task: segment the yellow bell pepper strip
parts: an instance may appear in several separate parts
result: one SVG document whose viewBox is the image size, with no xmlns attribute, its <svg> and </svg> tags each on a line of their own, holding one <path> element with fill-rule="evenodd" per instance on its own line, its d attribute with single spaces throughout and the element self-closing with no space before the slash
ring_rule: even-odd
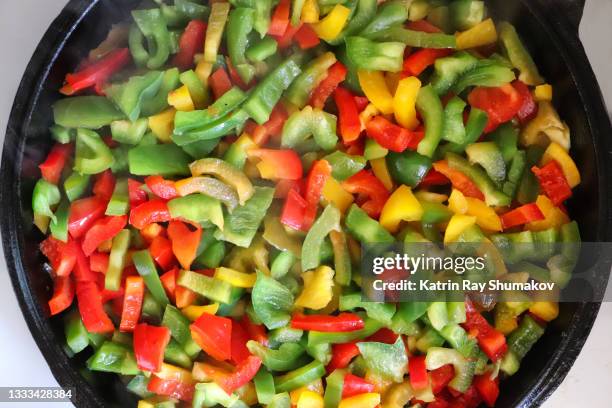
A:
<svg viewBox="0 0 612 408">
<path fill-rule="evenodd" d="M 204 62 L 215 63 L 226 23 L 227 21 L 230 9 L 230 4 L 225 2 L 214 2 L 212 5 L 207 27 L 204 45 Z"/>
<path fill-rule="evenodd" d="M 170 108 L 160 113 L 149 117 L 148 122 L 149 127 L 158 140 L 163 143 L 167 143 L 171 142 L 171 137 L 173 132 L 174 124 L 174 119 L 176 112 L 176 108 Z"/>
<path fill-rule="evenodd" d="M 502 22 L 498 25 L 501 45 L 511 63 L 520 73 L 519 79 L 524 83 L 528 85 L 541 85 L 544 81 L 533 59 L 522 42 L 514 26 L 507 22 Z"/>
<path fill-rule="evenodd" d="M 327 266 L 323 265 L 312 271 L 304 272 L 302 275 L 304 282 L 303 290 L 295 302 L 295 306 L 318 310 L 323 309 L 332 300 L 333 294 L 332 290 L 334 283 L 333 279 L 334 275 L 334 270 Z"/>
<path fill-rule="evenodd" d="M 553 89 L 551 85 L 549 84 L 542 84 L 544 85 L 539 85 L 534 88 L 533 94 L 535 101 L 538 102 L 544 101 L 551 102 L 553 97 Z"/>
<path fill-rule="evenodd" d="M 553 228 L 557 228 L 570 222 L 569 216 L 558 207 L 554 205 L 548 197 L 544 195 L 539 195 L 536 200 L 536 204 L 544 216 L 543 220 L 531 222 L 526 225 L 526 229 L 530 231 L 541 231 Z"/>
<path fill-rule="evenodd" d="M 502 226 L 500 218 L 494 210 L 481 200 L 474 198 L 464 196 L 459 190 L 453 189 L 448 200 L 448 206 L 450 210 L 456 214 L 461 214 L 476 217 L 476 223 L 481 227 L 487 230 L 494 231 L 502 231 Z"/>
<path fill-rule="evenodd" d="M 456 35 L 457 49 L 461 50 L 473 48 L 491 44 L 496 42 L 498 37 L 495 25 L 492 19 L 490 18 L 485 20 L 473 27 Z"/>
<path fill-rule="evenodd" d="M 392 194 L 385 204 L 382 210 L 379 221 L 381 225 L 391 233 L 395 233 L 399 228 L 400 221 L 419 221 L 423 214 L 423 208 L 412 192 L 411 188 L 405 185 L 401 185 Z"/>
<path fill-rule="evenodd" d="M 257 277 L 256 273 L 248 273 L 240 272 L 230 268 L 222 267 L 218 267 L 215 271 L 214 278 L 230 283 L 232 286 L 242 288 L 252 288 L 255 284 Z"/>
<path fill-rule="evenodd" d="M 570 138 L 570 129 L 560 118 L 556 110 L 550 102 L 544 101 L 538 103 L 538 111 L 537 116 L 528 123 L 522 130 L 519 141 L 522 146 L 539 145 L 545 148 L 549 142 L 557 142 L 564 150 L 569 151 L 571 143 Z"/>
<path fill-rule="evenodd" d="M 571 188 L 576 187 L 581 181 L 580 173 L 575 163 L 565 149 L 556 142 L 552 142 L 550 144 L 543 154 L 540 166 L 543 166 L 554 160 L 559 164 L 567 181 Z"/>
<path fill-rule="evenodd" d="M 332 41 L 341 33 L 348 20 L 351 13 L 350 9 L 337 3 L 332 10 L 320 21 L 312 25 L 312 27 L 319 37 L 325 41 Z"/>
<path fill-rule="evenodd" d="M 292 404 L 297 405 L 298 402 L 302 394 L 307 391 L 313 392 L 321 396 L 323 395 L 324 391 L 322 380 L 319 378 L 310 383 L 293 390 L 289 393 Z"/>
<path fill-rule="evenodd" d="M 246 175 L 223 160 L 214 158 L 205 158 L 194 162 L 189 165 L 190 170 L 193 176 L 198 176 L 204 174 L 209 174 L 218 178 L 223 182 L 233 187 L 236 191 L 238 195 L 240 205 L 244 205 L 254 194 L 255 190 L 251 182 L 246 176 Z"/>
<path fill-rule="evenodd" d="M 376 71 L 358 70 L 358 76 L 360 85 L 364 93 L 370 102 L 383 114 L 392 114 L 394 111 L 394 102 L 393 97 L 387 87 L 384 75 L 381 71 Z"/>
<path fill-rule="evenodd" d="M 192 305 L 185 307 L 180 311 L 192 322 L 198 319 L 203 313 L 212 314 L 216 314 L 219 308 L 219 303 L 212 303 L 212 304 L 200 306 Z"/>
<path fill-rule="evenodd" d="M 172 106 L 179 111 L 193 111 L 195 108 L 194 103 L 190 94 L 188 87 L 184 85 L 179 88 L 169 93 L 167 100 L 168 104 Z"/>
<path fill-rule="evenodd" d="M 557 302 L 547 301 L 539 301 L 533 303 L 529 308 L 530 312 L 535 315 L 539 318 L 547 322 L 549 322 L 557 318 L 559 314 L 559 305 Z"/>
<path fill-rule="evenodd" d="M 475 225 L 477 218 L 473 216 L 471 216 L 460 214 L 455 214 L 450 220 L 446 229 L 444 237 L 444 244 L 455 242 L 465 230 L 474 225 Z"/>
<path fill-rule="evenodd" d="M 323 188 L 322 193 L 323 201 L 324 205 L 332 204 L 343 214 L 354 201 L 354 196 L 345 190 L 339 182 L 332 177 L 328 177 Z"/>
<path fill-rule="evenodd" d="M 208 81 L 213 69 L 214 63 L 206 61 L 203 59 L 197 63 L 195 70 L 196 75 L 204 86 L 208 86 Z"/>
<path fill-rule="evenodd" d="M 299 408 L 324 408 L 323 397 L 319 394 L 313 391 L 309 390 L 304 390 L 306 391 L 301 392 L 298 399 L 296 407 Z"/>
<path fill-rule="evenodd" d="M 393 101 L 394 115 L 397 122 L 403 127 L 409 130 L 413 130 L 418 126 L 419 122 L 417 118 L 416 107 L 416 102 L 421 86 L 421 81 L 416 77 L 407 77 L 399 81 L 395 93 Z"/>
<path fill-rule="evenodd" d="M 372 160 L 370 160 L 370 165 L 375 176 L 382 182 L 385 187 L 389 191 L 393 189 L 393 181 L 388 168 L 386 160 L 384 157 Z"/>
<path fill-rule="evenodd" d="M 396 384 L 392 386 L 386 391 L 382 400 L 381 408 L 402 408 L 406 406 L 414 396 L 414 391 L 409 381 L 405 381 L 402 383 Z"/>
<path fill-rule="evenodd" d="M 305 0 L 301 15 L 301 19 L 303 23 L 308 23 L 313 24 L 319 22 L 320 15 L 320 11 L 319 6 L 317 0 Z"/>
<path fill-rule="evenodd" d="M 342 400 L 337 408 L 375 408 L 380 404 L 381 398 L 379 393 L 363 393 Z"/>
</svg>

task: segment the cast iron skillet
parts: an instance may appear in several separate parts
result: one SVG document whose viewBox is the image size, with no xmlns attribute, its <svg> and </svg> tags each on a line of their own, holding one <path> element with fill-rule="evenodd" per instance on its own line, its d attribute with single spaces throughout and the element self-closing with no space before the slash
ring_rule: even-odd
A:
<svg viewBox="0 0 612 408">
<path fill-rule="evenodd" d="M 5 256 L 15 292 L 31 332 L 57 380 L 63 386 L 77 389 L 72 399 L 78 407 L 100 407 L 135 406 L 136 398 L 127 391 L 115 375 L 89 374 L 83 369 L 83 353 L 73 360 L 63 352 L 64 337 L 60 319 L 48 319 L 47 301 L 52 293 L 51 281 L 43 267 L 44 260 L 37 247 L 43 236 L 32 226 L 31 195 L 33 186 L 40 174 L 36 166 L 42 161 L 52 144 L 48 129 L 52 121 L 51 104 L 56 99 L 65 73 L 74 69 L 80 59 L 104 38 L 111 24 L 125 19 L 138 0 L 71 0 L 47 31 L 29 63 L 16 96 L 9 122 L 4 147 L 0 180 L 1 229 Z M 488 6 L 494 16 L 512 21 L 526 41 L 542 72 L 555 89 L 555 105 L 572 130 L 572 154 L 576 159 L 583 178 L 570 208 L 571 214 L 580 224 L 585 241 L 609 241 L 612 234 L 612 166 L 609 158 L 611 127 L 597 83 L 577 34 L 585 0 L 487 0 Z M 545 334 L 524 361 L 519 373 L 503 383 L 499 407 L 528 407 L 540 405 L 561 383 L 581 349 L 590 331 L 599 308 L 599 303 L 567 304 L 562 304 L 560 317 L 550 325 Z M 601 272 L 602 287 L 607 281 L 607 272 Z"/>
</svg>

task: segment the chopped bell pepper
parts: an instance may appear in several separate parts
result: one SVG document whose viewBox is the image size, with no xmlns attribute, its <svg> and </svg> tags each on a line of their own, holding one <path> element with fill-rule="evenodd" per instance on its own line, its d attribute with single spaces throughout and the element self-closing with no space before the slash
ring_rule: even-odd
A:
<svg viewBox="0 0 612 408">
<path fill-rule="evenodd" d="M 483 46 L 496 42 L 498 38 L 496 29 L 493 20 L 490 18 L 474 26 L 465 31 L 461 32 L 456 35 L 457 49 L 461 50 Z"/>
<path fill-rule="evenodd" d="M 476 223 L 476 217 L 472 216 L 465 215 L 459 214 L 455 214 L 450 220 L 447 226 L 444 237 L 444 244 L 448 243 L 455 242 L 465 230 L 472 226 Z"/>
<path fill-rule="evenodd" d="M 84 129 L 78 129 L 77 132 L 74 166 L 75 170 L 82 174 L 95 174 L 100 173 L 112 166 L 114 159 L 111 151 L 98 134 L 90 130 Z"/>
<path fill-rule="evenodd" d="M 212 63 L 216 61 L 217 54 L 220 46 L 223 34 L 230 10 L 230 4 L 223 2 L 212 3 L 211 11 L 209 17 L 204 44 L 204 61 Z"/>
<path fill-rule="evenodd" d="M 134 352 L 139 369 L 155 372 L 160 371 L 163 361 L 164 355 L 164 351 L 170 340 L 170 330 L 166 327 L 158 327 L 149 325 L 145 323 L 137 324 L 134 330 Z"/>
<path fill-rule="evenodd" d="M 91 255 L 96 249 L 102 243 L 113 238 L 124 228 L 127 223 L 127 216 L 108 216 L 96 221 L 86 232 L 82 242 L 82 249 L 86 256 Z"/>
<path fill-rule="evenodd" d="M 381 397 L 379 393 L 370 392 L 368 393 L 364 393 L 347 398 L 343 398 L 338 407 L 341 408 L 374 408 L 380 405 Z"/>
<path fill-rule="evenodd" d="M 250 149 L 247 153 L 249 157 L 256 157 L 262 160 L 256 164 L 259 170 L 262 178 L 276 180 L 280 179 L 293 180 L 299 180 L 302 176 L 302 164 L 298 155 L 294 150 L 257 149 Z"/>
<path fill-rule="evenodd" d="M 417 99 L 416 108 L 424 119 L 425 127 L 425 135 L 418 145 L 417 152 L 423 156 L 432 157 L 439 143 L 442 136 L 443 112 L 441 101 L 432 87 L 429 85 L 420 89 Z"/>
<path fill-rule="evenodd" d="M 96 283 L 92 281 L 76 281 L 76 293 L 78 304 L 80 314 L 87 331 L 91 333 L 108 333 L 114 331 L 114 325 L 106 313 L 103 307 L 100 291 Z"/>
<path fill-rule="evenodd" d="M 318 310 L 325 308 L 331 300 L 333 296 L 332 292 L 334 271 L 327 266 L 322 265 L 313 271 L 304 272 L 302 275 L 304 282 L 304 286 L 302 291 L 298 298 L 294 301 L 296 306 Z"/>
<path fill-rule="evenodd" d="M 501 44 L 513 66 L 520 71 L 519 79 L 527 85 L 541 85 L 544 81 L 539 72 L 538 69 L 531 56 L 523 44 L 514 27 L 509 22 L 502 22 L 498 25 Z"/>
<path fill-rule="evenodd" d="M 358 72 L 359 82 L 363 91 L 372 104 L 383 114 L 390 114 L 394 112 L 393 98 L 387 86 L 383 73 L 379 71 L 373 71 L 359 70 Z"/>
<path fill-rule="evenodd" d="M 559 205 L 564 201 L 572 196 L 572 192 L 569 184 L 565 176 L 561 167 L 556 160 L 553 159 L 541 168 L 533 166 L 531 170 L 536 176 L 543 191 L 546 195 L 555 205 Z"/>
<path fill-rule="evenodd" d="M 48 303 L 51 317 L 58 314 L 70 307 L 74 299 L 75 293 L 75 284 L 70 276 L 64 276 L 58 275 L 53 280 L 53 294 Z"/>
<path fill-rule="evenodd" d="M 303 108 L 307 103 L 311 95 L 318 86 L 328 75 L 328 69 L 337 62 L 335 55 L 331 52 L 326 52 L 310 62 L 294 80 L 287 90 L 285 97 L 291 103 L 299 108 Z"/>
<path fill-rule="evenodd" d="M 248 36 L 254 28 L 256 10 L 249 8 L 239 7 L 234 9 L 229 13 L 229 17 L 227 23 L 227 43 L 228 51 L 232 64 L 236 69 L 241 78 L 246 84 L 250 83 L 254 76 L 255 72 L 255 68 L 247 62 L 245 54 L 248 44 Z M 257 4 L 265 4 L 270 3 L 269 1 L 261 1 Z"/>
<path fill-rule="evenodd" d="M 42 178 L 52 184 L 56 184 L 57 185 L 60 180 L 61 175 L 68 159 L 72 153 L 73 148 L 73 144 L 55 144 L 47 156 L 45 161 L 38 166 L 41 172 Z"/>
<path fill-rule="evenodd" d="M 347 54 L 356 68 L 360 70 L 397 72 L 402 71 L 404 49 L 405 45 L 399 42 L 391 42 L 377 43 L 362 37 L 346 37 Z"/>
<path fill-rule="evenodd" d="M 391 152 L 386 156 L 386 160 L 389 171 L 394 181 L 413 187 L 419 185 L 430 170 L 432 165 L 430 158 L 410 150 L 407 150 L 402 153 Z"/>
<path fill-rule="evenodd" d="M 494 209 L 488 206 L 481 200 L 476 198 L 463 196 L 465 195 L 457 189 L 453 189 L 448 200 L 448 206 L 450 210 L 457 214 L 464 214 L 470 216 L 476 217 L 476 223 L 481 227 L 487 230 L 494 231 L 502 231 L 502 222 Z"/>
<path fill-rule="evenodd" d="M 183 268 L 189 270 L 193 261 L 196 257 L 198 247 L 202 233 L 202 229 L 198 226 L 192 231 L 184 222 L 172 220 L 168 225 L 167 233 L 169 238 L 172 242 L 172 249 L 177 259 Z"/>
<path fill-rule="evenodd" d="M 191 335 L 196 342 L 205 352 L 215 359 L 221 361 L 230 359 L 231 355 L 231 346 L 230 342 L 232 326 L 232 320 L 228 318 L 217 316 L 211 314 L 203 313 L 196 321 L 190 325 Z"/>
<path fill-rule="evenodd" d="M 130 49 L 135 63 L 139 66 L 145 66 L 151 69 L 156 69 L 164 65 L 170 54 L 170 35 L 164 18 L 160 9 L 150 9 L 146 10 L 135 10 L 131 12 L 137 27 L 133 27 L 130 31 L 129 41 Z M 148 50 L 144 48 L 143 41 L 145 37 L 151 48 Z"/>
<path fill-rule="evenodd" d="M 310 96 L 309 105 L 313 106 L 316 109 L 323 109 L 324 105 L 327 100 L 337 88 L 340 83 L 344 81 L 347 75 L 347 69 L 340 61 L 336 61 L 329 69 L 326 77 L 319 83 Z"/>
<path fill-rule="evenodd" d="M 380 217 L 380 224 L 386 229 L 392 233 L 397 232 L 401 221 L 417 221 L 421 220 L 423 213 L 423 208 L 413 194 L 411 188 L 401 184 L 393 193 L 386 202 L 382 210 Z"/>
<path fill-rule="evenodd" d="M 257 279 L 251 295 L 253 306 L 256 314 L 266 326 L 268 329 L 272 329 L 285 326 L 290 320 L 290 315 L 289 313 L 293 306 L 293 295 L 287 288 L 272 278 L 264 275 L 260 271 L 257 275 Z"/>
<path fill-rule="evenodd" d="M 353 204 L 350 208 L 346 216 L 345 223 L 349 233 L 361 242 L 368 243 L 390 243 L 394 241 L 393 236 L 388 233 L 377 221 L 369 217 L 367 213 L 359 208 L 357 205 Z"/>
<path fill-rule="evenodd" d="M 337 3 L 332 10 L 322 19 L 318 22 L 312 25 L 313 28 L 319 37 L 325 41 L 329 42 L 332 41 L 338 37 L 347 23 L 348 20 L 351 13 L 350 9 Z"/>
<path fill-rule="evenodd" d="M 312 135 L 318 146 L 325 150 L 330 150 L 334 148 L 338 139 L 336 135 L 336 117 L 319 109 L 314 109 L 307 105 L 305 108 L 290 115 L 283 127 L 282 146 L 293 148 L 301 142 L 302 142 Z"/>
<path fill-rule="evenodd" d="M 415 129 L 419 123 L 416 112 L 416 102 L 421 86 L 421 82 L 417 77 L 413 76 L 400 80 L 396 89 L 393 101 L 394 109 L 394 115 L 397 122 L 403 127 L 409 130 Z"/>
<path fill-rule="evenodd" d="M 183 70 L 189 69 L 194 63 L 194 57 L 201 49 L 205 39 L 207 24 L 199 20 L 191 20 L 187 25 L 179 41 L 179 51 L 175 56 L 172 63 Z"/>
<path fill-rule="evenodd" d="M 526 224 L 532 222 L 540 221 L 546 218 L 535 202 L 530 204 L 527 204 L 510 211 L 504 214 L 500 217 L 504 229 L 509 229 L 517 226 Z"/>
<path fill-rule="evenodd" d="M 106 125 L 110 125 L 113 121 L 123 119 L 123 115 L 108 98 L 98 96 L 79 96 L 61 99 L 53 104 L 53 111 L 54 121 L 57 125 L 70 128 L 98 129 Z"/>
<path fill-rule="evenodd" d="M 359 114 L 354 97 L 351 92 L 344 88 L 338 87 L 334 92 L 334 100 L 339 112 L 339 128 L 342 139 L 345 144 L 357 140 L 361 132 L 361 124 L 359 118 Z"/>
<path fill-rule="evenodd" d="M 285 32 L 289 24 L 290 6 L 290 0 L 280 0 L 274 11 L 268 30 L 268 34 L 276 36 L 282 36 Z"/>
<path fill-rule="evenodd" d="M 165 201 L 156 199 L 145 202 L 136 207 L 131 209 L 129 221 L 131 225 L 138 229 L 141 229 L 154 222 L 165 222 L 170 220 L 171 218 L 170 212 Z"/>
<path fill-rule="evenodd" d="M 108 263 L 108 267 L 104 270 L 105 276 L 105 289 L 115 291 L 120 289 L 121 281 L 121 276 L 128 260 L 128 249 L 130 245 L 130 234 L 129 230 L 125 229 L 118 232 L 116 236 L 112 240 L 112 244 Z"/>
<path fill-rule="evenodd" d="M 125 289 L 125 293 L 124 297 L 121 317 L 120 328 L 121 332 L 131 332 L 135 329 L 141 314 L 142 306 L 144 295 L 144 281 L 142 277 L 138 276 L 130 276 L 126 278 Z"/>
<path fill-rule="evenodd" d="M 531 231 L 540 231 L 559 227 L 570 222 L 569 218 L 565 212 L 558 207 L 545 195 L 539 195 L 536 200 L 536 204 L 544 216 L 543 220 L 531 222 L 526 225 L 526 228 Z"/>
<path fill-rule="evenodd" d="M 545 151 L 542 157 L 541 164 L 544 166 L 553 161 L 557 163 L 561 169 L 570 187 L 573 188 L 580 184 L 581 179 L 579 170 L 573 160 L 562 146 L 555 142 L 551 142 Z"/>
<path fill-rule="evenodd" d="M 367 122 L 366 129 L 368 136 L 372 138 L 382 147 L 395 152 L 400 153 L 407 149 L 416 150 L 424 136 L 422 132 L 413 132 L 392 123 L 383 116 L 376 116 Z"/>
<path fill-rule="evenodd" d="M 127 65 L 131 60 L 128 48 L 120 48 L 111 51 L 103 57 L 84 68 L 74 73 L 67 74 L 65 80 L 65 84 L 59 91 L 65 95 L 72 95 L 78 92 L 89 88 L 94 87 L 97 93 L 100 94 L 103 87 L 110 77 Z"/>
<path fill-rule="evenodd" d="M 152 258 L 148 250 L 143 250 L 132 253 L 132 259 L 139 275 L 143 277 L 146 286 L 153 297 L 163 308 L 169 303 L 169 300 L 162 285 L 156 268 Z"/>
<path fill-rule="evenodd" d="M 396 341 L 392 344 L 388 344 L 377 342 L 360 342 L 356 344 L 365 361 L 367 367 L 371 370 L 384 377 L 391 379 L 396 382 L 400 382 L 405 374 L 408 364 L 408 359 L 402 338 L 398 337 Z"/>
</svg>

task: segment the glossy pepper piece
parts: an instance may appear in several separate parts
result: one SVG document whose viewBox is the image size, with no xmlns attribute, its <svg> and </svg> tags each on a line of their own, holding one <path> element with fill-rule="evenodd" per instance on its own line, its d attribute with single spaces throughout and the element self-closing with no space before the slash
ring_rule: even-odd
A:
<svg viewBox="0 0 612 408">
<path fill-rule="evenodd" d="M 327 100 L 332 94 L 339 84 L 345 80 L 348 71 L 345 65 L 338 61 L 329 68 L 326 76 L 313 91 L 309 101 L 309 105 L 316 109 L 323 109 L 324 106 Z"/>
<path fill-rule="evenodd" d="M 126 278 L 125 293 L 123 303 L 120 326 L 120 330 L 123 332 L 129 332 L 134 330 L 140 317 L 144 295 L 144 280 L 138 276 L 131 276 Z"/>
<path fill-rule="evenodd" d="M 372 217 L 377 218 L 380 214 L 385 203 L 389 197 L 389 193 L 382 182 L 376 178 L 373 174 L 366 170 L 362 170 L 343 182 L 342 185 L 345 190 L 354 194 L 363 194 L 368 198 L 361 206 L 362 209 Z"/>
<path fill-rule="evenodd" d="M 68 159 L 72 153 L 73 149 L 73 144 L 57 144 L 54 145 L 43 163 L 38 166 L 41 172 L 42 178 L 52 184 L 58 184 L 62 171 L 64 168 Z"/>
<path fill-rule="evenodd" d="M 531 170 L 536 177 L 543 191 L 551 200 L 555 205 L 559 205 L 564 201 L 572 196 L 572 192 L 569 184 L 559 164 L 554 159 L 541 168 L 534 166 Z"/>
<path fill-rule="evenodd" d="M 412 192 L 411 188 L 401 184 L 393 193 L 386 202 L 382 210 L 380 217 L 380 223 L 384 228 L 393 233 L 397 231 L 401 221 L 420 221 L 423 215 L 423 208 Z"/>
<path fill-rule="evenodd" d="M 159 9 L 151 9 L 147 10 L 136 10 L 131 12 L 137 27 L 130 30 L 130 50 L 135 63 L 140 66 L 145 66 L 150 69 L 156 69 L 162 66 L 167 60 L 170 54 L 170 37 L 165 20 Z M 152 48 L 154 54 L 144 48 L 143 41 L 145 38 L 149 44 L 156 45 Z"/>
<path fill-rule="evenodd" d="M 346 37 L 347 55 L 355 66 L 360 70 L 381 71 L 398 72 L 402 70 L 405 45 L 399 42 L 389 42 L 377 43 L 362 37 Z"/>
<path fill-rule="evenodd" d="M 197 20 L 191 20 L 187 25 L 179 41 L 179 52 L 173 57 L 173 64 L 184 70 L 185 70 L 193 66 L 196 53 L 200 51 L 205 37 L 207 25 L 203 21 Z"/>
<path fill-rule="evenodd" d="M 245 54 L 248 43 L 248 35 L 254 29 L 255 15 L 255 10 L 249 8 L 239 7 L 230 12 L 227 23 L 228 47 L 228 51 L 232 64 L 235 68 L 243 81 L 247 84 L 251 81 L 255 73 L 255 68 L 248 63 Z M 263 1 L 262 4 L 267 2 Z"/>
<path fill-rule="evenodd" d="M 336 316 L 318 315 L 294 315 L 291 320 L 291 327 L 304 330 L 313 330 L 323 332 L 339 332 L 359 330 L 365 326 L 362 318 L 355 314 L 349 313 L 342 313 Z"/>
<path fill-rule="evenodd" d="M 375 116 L 366 123 L 366 131 L 369 137 L 374 139 L 380 146 L 394 152 L 400 153 L 408 149 L 415 150 L 424 137 L 423 132 L 416 131 L 412 132 L 407 129 L 392 123 L 383 116 Z"/>
<path fill-rule="evenodd" d="M 194 323 L 190 325 L 192 336 L 198 345 L 208 354 L 212 357 L 220 361 L 227 360 L 231 357 L 231 346 L 230 342 L 232 326 L 232 320 L 227 318 L 204 313 Z"/>
<path fill-rule="evenodd" d="M 95 174 L 100 173 L 112 166 L 114 159 L 111 151 L 98 134 L 90 130 L 84 129 L 78 129 L 77 134 L 74 167 L 80 174 Z"/>
<path fill-rule="evenodd" d="M 131 61 L 129 48 L 120 48 L 111 51 L 103 57 L 90 65 L 74 73 L 67 74 L 65 78 L 65 85 L 60 89 L 60 93 L 67 95 L 72 95 L 83 90 L 94 87 L 97 93 L 101 92 L 103 87 L 111 76 L 122 69 L 126 65 Z"/>
<path fill-rule="evenodd" d="M 134 330 L 134 353 L 139 368 L 145 370 L 155 372 L 160 371 L 164 356 L 164 351 L 170 340 L 170 332 L 167 327 L 163 327 L 152 326 L 145 323 L 137 324 Z"/>
</svg>

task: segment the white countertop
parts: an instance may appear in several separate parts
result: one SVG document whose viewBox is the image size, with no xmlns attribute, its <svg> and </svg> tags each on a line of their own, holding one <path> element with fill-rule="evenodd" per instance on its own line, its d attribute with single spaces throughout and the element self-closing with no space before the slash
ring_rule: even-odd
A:
<svg viewBox="0 0 612 408">
<path fill-rule="evenodd" d="M 65 4 L 65 0 L 0 0 L 0 33 L 2 58 L 0 64 L 0 138 L 4 138 L 4 131 L 14 96 L 23 72 L 38 42 L 50 23 Z M 589 339 L 565 381 L 544 406 L 550 408 L 573 406 L 580 407 L 602 408 L 611 406 L 609 393 L 612 382 L 612 351 L 609 346 L 612 335 L 612 304 L 608 303 L 603 305 Z M 0 386 L 58 386 L 30 334 L 17 303 L 6 269 L 4 259 L 0 256 L 0 298 L 2 305 L 0 318 Z M 589 0 L 580 32 L 608 103 L 612 110 L 612 77 L 610 67 L 612 63 L 612 0 Z M 43 404 L 20 403 L 21 408 L 40 408 Z M 71 407 L 69 403 L 55 403 L 53 407 Z M 0 407 L 10 405 L 0 403 Z"/>
</svg>

